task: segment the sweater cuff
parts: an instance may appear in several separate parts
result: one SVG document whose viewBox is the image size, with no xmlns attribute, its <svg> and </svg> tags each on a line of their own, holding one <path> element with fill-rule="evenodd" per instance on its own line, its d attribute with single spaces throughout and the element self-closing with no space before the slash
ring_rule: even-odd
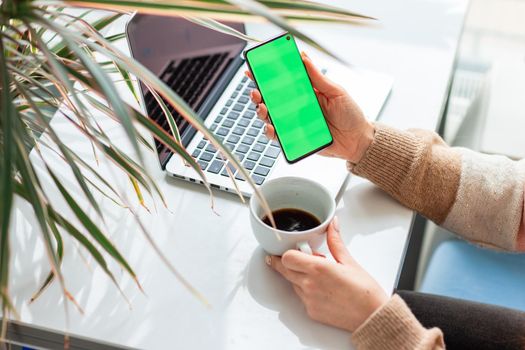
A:
<svg viewBox="0 0 525 350">
<path fill-rule="evenodd" d="M 406 304 L 398 295 L 394 295 L 387 304 L 382 307 L 369 317 L 352 335 L 352 340 L 357 349 L 392 350 L 415 349 L 419 349 L 423 343 L 428 343 L 428 332 L 434 333 L 437 329 L 429 331 L 422 326 L 412 313 Z"/>
<path fill-rule="evenodd" d="M 348 169 L 354 174 L 368 179 L 376 184 L 388 192 L 392 193 L 397 191 L 409 172 L 414 161 L 423 149 L 422 142 L 414 135 L 408 132 L 399 130 L 380 124 L 376 124 L 375 128 L 376 130 L 374 140 L 359 163 L 355 164 L 348 164 Z"/>
</svg>

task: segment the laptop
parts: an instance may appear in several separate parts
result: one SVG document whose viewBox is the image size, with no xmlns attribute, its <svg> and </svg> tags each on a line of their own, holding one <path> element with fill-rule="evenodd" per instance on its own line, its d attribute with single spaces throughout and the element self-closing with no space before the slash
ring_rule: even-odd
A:
<svg viewBox="0 0 525 350">
<path fill-rule="evenodd" d="M 285 176 L 301 176 L 323 183 L 336 197 L 348 175 L 344 161 L 314 155 L 291 166 L 285 161 L 278 142 L 267 139 L 264 133 L 264 123 L 257 118 L 254 105 L 250 100 L 249 93 L 256 85 L 243 75 L 247 69 L 241 53 L 247 45 L 244 40 L 203 27 L 182 18 L 164 17 L 136 14 L 128 23 L 126 32 L 132 56 L 152 71 L 188 103 L 204 121 L 205 125 L 224 143 L 241 162 L 257 185 L 261 185 L 273 178 Z M 198 163 L 213 188 L 236 193 L 236 188 L 225 167 L 230 167 L 237 182 L 237 186 L 242 195 L 248 197 L 253 193 L 253 189 L 247 182 L 231 165 L 224 161 L 213 145 L 190 125 L 174 108 L 170 108 L 178 127 L 182 143 Z M 351 93 L 370 119 L 376 119 L 392 87 L 392 78 L 378 73 L 353 71 L 325 58 L 313 58 L 327 75 L 340 83 Z M 161 143 L 154 140 L 161 168 L 171 176 L 195 183 L 203 183 L 198 173 Z M 170 134 L 170 129 L 159 105 L 145 86 L 141 85 L 142 109 Z M 241 23 L 225 23 L 241 32 L 245 33 L 245 26 Z"/>
</svg>

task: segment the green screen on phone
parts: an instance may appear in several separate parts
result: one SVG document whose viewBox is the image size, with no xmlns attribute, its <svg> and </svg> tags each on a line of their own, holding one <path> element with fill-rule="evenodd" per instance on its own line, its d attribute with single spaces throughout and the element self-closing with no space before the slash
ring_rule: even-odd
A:
<svg viewBox="0 0 525 350">
<path fill-rule="evenodd" d="M 294 162 L 331 144 L 332 137 L 298 50 L 292 35 L 286 34 L 261 45 L 248 50 L 245 55 L 250 68 L 259 89 L 287 161 Z"/>
</svg>

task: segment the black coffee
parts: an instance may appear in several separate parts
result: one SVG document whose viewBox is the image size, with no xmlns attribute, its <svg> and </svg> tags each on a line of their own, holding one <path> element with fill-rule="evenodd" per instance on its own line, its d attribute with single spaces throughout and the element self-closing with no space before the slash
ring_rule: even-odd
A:
<svg viewBox="0 0 525 350">
<path fill-rule="evenodd" d="M 317 217 L 310 213 L 299 209 L 289 208 L 284 208 L 272 212 L 273 217 L 276 224 L 277 229 L 290 232 L 297 231 L 303 231 L 318 227 L 321 223 Z M 272 226 L 271 221 L 267 215 L 262 218 L 263 222 L 269 226 Z"/>
</svg>

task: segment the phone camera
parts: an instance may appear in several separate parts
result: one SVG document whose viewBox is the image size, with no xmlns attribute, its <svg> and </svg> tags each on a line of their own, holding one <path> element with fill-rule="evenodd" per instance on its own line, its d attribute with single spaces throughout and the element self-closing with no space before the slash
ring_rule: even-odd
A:
<svg viewBox="0 0 525 350">
<path fill-rule="evenodd" d="M 290 36 L 286 36 L 286 39 L 289 40 L 290 40 Z"/>
</svg>

